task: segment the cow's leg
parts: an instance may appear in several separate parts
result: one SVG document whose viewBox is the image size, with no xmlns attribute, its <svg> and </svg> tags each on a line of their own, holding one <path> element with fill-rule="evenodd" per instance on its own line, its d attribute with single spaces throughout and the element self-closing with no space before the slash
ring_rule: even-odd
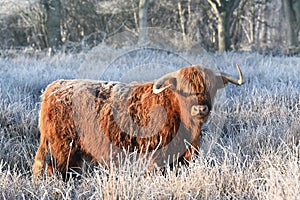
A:
<svg viewBox="0 0 300 200">
<path fill-rule="evenodd" d="M 49 163 L 48 168 L 48 174 L 55 172 L 52 170 L 56 170 L 60 173 L 64 180 L 66 180 L 70 177 L 72 177 L 77 174 L 81 172 L 82 160 L 82 154 L 79 148 L 78 149 L 76 143 L 74 146 L 70 145 L 61 145 L 58 149 L 56 145 L 51 145 L 51 155 L 53 159 L 53 163 L 54 167 L 52 167 Z"/>
<path fill-rule="evenodd" d="M 73 154 L 72 159 L 69 160 L 68 168 L 67 171 L 68 173 L 66 177 L 64 178 L 75 177 L 82 173 L 82 168 L 83 158 L 82 153 L 78 150 Z M 67 176 L 70 175 L 69 177 Z"/>
<path fill-rule="evenodd" d="M 199 141 L 197 140 L 193 140 L 192 144 L 191 145 L 187 150 L 188 151 L 186 151 L 184 156 L 185 160 L 189 161 L 194 153 L 196 156 L 199 152 L 199 146 L 200 148 Z"/>
<path fill-rule="evenodd" d="M 41 134 L 40 143 L 39 147 L 36 153 L 33 168 L 33 175 L 34 179 L 38 178 L 38 177 L 41 173 L 45 164 L 46 155 L 48 150 L 48 147 L 47 142 L 43 134 Z"/>
</svg>

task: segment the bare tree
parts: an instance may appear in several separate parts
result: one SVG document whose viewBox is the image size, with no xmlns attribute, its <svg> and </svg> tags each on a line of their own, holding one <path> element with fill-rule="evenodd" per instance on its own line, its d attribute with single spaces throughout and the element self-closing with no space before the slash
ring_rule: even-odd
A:
<svg viewBox="0 0 300 200">
<path fill-rule="evenodd" d="M 134 24 L 136 29 L 138 29 L 139 26 L 138 21 L 138 16 L 137 12 L 138 12 L 136 7 L 135 2 L 134 0 L 131 0 L 132 7 L 134 20 Z"/>
<path fill-rule="evenodd" d="M 230 46 L 229 34 L 230 28 L 230 23 L 232 15 L 234 10 L 238 7 L 240 0 L 229 0 L 231 1 L 225 0 L 207 0 L 216 16 L 217 16 L 218 26 L 218 50 L 222 52 L 228 50 Z"/>
<path fill-rule="evenodd" d="M 47 46 L 52 49 L 58 47 L 61 43 L 61 28 L 60 30 L 61 24 L 61 4 L 60 0 L 41 0 L 41 2 L 44 6 L 46 11 L 46 17 L 47 37 Z"/>
<path fill-rule="evenodd" d="M 180 22 L 181 31 L 184 43 L 186 40 L 186 31 L 185 22 L 186 20 L 184 14 L 185 11 L 184 10 L 182 7 L 181 1 L 179 0 L 178 3 L 178 10 Z"/>
<path fill-rule="evenodd" d="M 147 28 L 146 30 L 148 23 L 147 24 L 148 17 L 148 10 L 149 0 L 140 0 L 139 3 L 139 43 L 142 44 L 147 41 Z"/>
<path fill-rule="evenodd" d="M 300 11 L 296 9 L 298 8 L 299 10 L 299 0 L 295 0 L 295 4 L 293 0 L 282 0 L 284 16 L 285 16 L 286 28 L 287 28 L 286 35 L 286 44 L 288 49 L 294 49 L 298 44 L 298 39 L 299 23 L 300 23 L 299 18 L 299 13 Z M 298 15 L 298 20 L 297 18 Z"/>
</svg>

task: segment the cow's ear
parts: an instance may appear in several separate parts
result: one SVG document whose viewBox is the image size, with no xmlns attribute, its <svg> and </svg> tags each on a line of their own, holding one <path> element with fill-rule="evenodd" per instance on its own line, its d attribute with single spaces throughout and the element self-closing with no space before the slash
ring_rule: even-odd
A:
<svg viewBox="0 0 300 200">
<path fill-rule="evenodd" d="M 176 86 L 177 81 L 176 80 L 178 76 L 178 75 L 177 71 L 165 75 L 158 79 L 159 80 L 154 81 L 153 86 L 153 93 L 158 94 L 165 90 L 165 89 L 170 88 L 175 88 Z"/>
<path fill-rule="evenodd" d="M 178 82 L 177 78 L 174 77 L 169 79 L 165 82 L 165 85 L 170 85 L 171 90 L 172 89 L 175 89 L 177 86 L 177 80 Z"/>
</svg>

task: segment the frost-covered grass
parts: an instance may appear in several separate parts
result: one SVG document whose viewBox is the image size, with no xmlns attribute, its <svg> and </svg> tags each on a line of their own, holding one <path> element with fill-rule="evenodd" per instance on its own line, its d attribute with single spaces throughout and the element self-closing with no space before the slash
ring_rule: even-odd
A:
<svg viewBox="0 0 300 200">
<path fill-rule="evenodd" d="M 33 182 L 31 169 L 39 140 L 38 121 L 38 114 L 41 92 L 51 81 L 61 78 L 90 78 L 105 77 L 105 73 L 118 73 L 125 78 L 127 69 L 122 70 L 119 65 L 127 62 L 132 64 L 131 56 L 124 57 L 125 50 L 114 51 L 108 48 L 102 48 L 85 54 L 69 55 L 60 55 L 40 59 L 28 58 L 20 56 L 10 59 L 0 57 L 0 199 L 140 199 L 298 199 L 300 194 L 300 57 L 279 57 L 265 56 L 254 53 L 233 53 L 192 55 L 183 53 L 178 61 L 176 57 L 160 58 L 157 53 L 146 52 L 138 58 L 153 59 L 153 63 L 165 65 L 167 71 L 180 67 L 184 59 L 193 64 L 198 63 L 208 67 L 217 68 L 228 73 L 237 75 L 234 64 L 239 62 L 247 82 L 241 87 L 229 85 L 225 90 L 221 91 L 210 118 L 203 128 L 203 136 L 201 140 L 201 152 L 188 167 L 182 167 L 176 172 L 171 170 L 164 176 L 156 172 L 145 173 L 144 165 L 142 160 L 131 163 L 127 163 L 120 167 L 108 169 L 97 166 L 84 172 L 81 179 L 64 182 L 58 177 L 49 177 Z M 152 74 L 143 72 L 143 68 L 129 69 L 134 72 L 133 80 L 145 80 L 162 75 L 156 70 Z M 140 65 L 153 66 L 144 60 L 132 60 Z M 178 66 L 167 66 L 166 59 L 171 64 L 179 62 Z M 116 55 L 123 57 L 116 59 Z"/>
</svg>

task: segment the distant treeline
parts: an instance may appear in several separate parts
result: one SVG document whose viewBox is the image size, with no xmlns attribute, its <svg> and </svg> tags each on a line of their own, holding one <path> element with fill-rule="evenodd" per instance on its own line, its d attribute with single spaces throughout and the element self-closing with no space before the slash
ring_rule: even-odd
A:
<svg viewBox="0 0 300 200">
<path fill-rule="evenodd" d="M 1 49 L 28 48 L 39 51 L 48 49 L 69 51 L 93 47 L 110 37 L 122 32 L 127 31 L 141 38 L 146 33 L 139 28 L 152 27 L 159 27 L 176 31 L 182 35 L 181 41 L 189 45 L 189 41 L 193 41 L 193 46 L 196 42 L 199 47 L 208 51 L 248 50 L 295 53 L 299 52 L 300 36 L 300 0 L 170 0 L 162 0 L 158 1 L 152 0 L 36 0 L 18 1 L 2 0 L 0 4 L 0 43 Z"/>
</svg>

